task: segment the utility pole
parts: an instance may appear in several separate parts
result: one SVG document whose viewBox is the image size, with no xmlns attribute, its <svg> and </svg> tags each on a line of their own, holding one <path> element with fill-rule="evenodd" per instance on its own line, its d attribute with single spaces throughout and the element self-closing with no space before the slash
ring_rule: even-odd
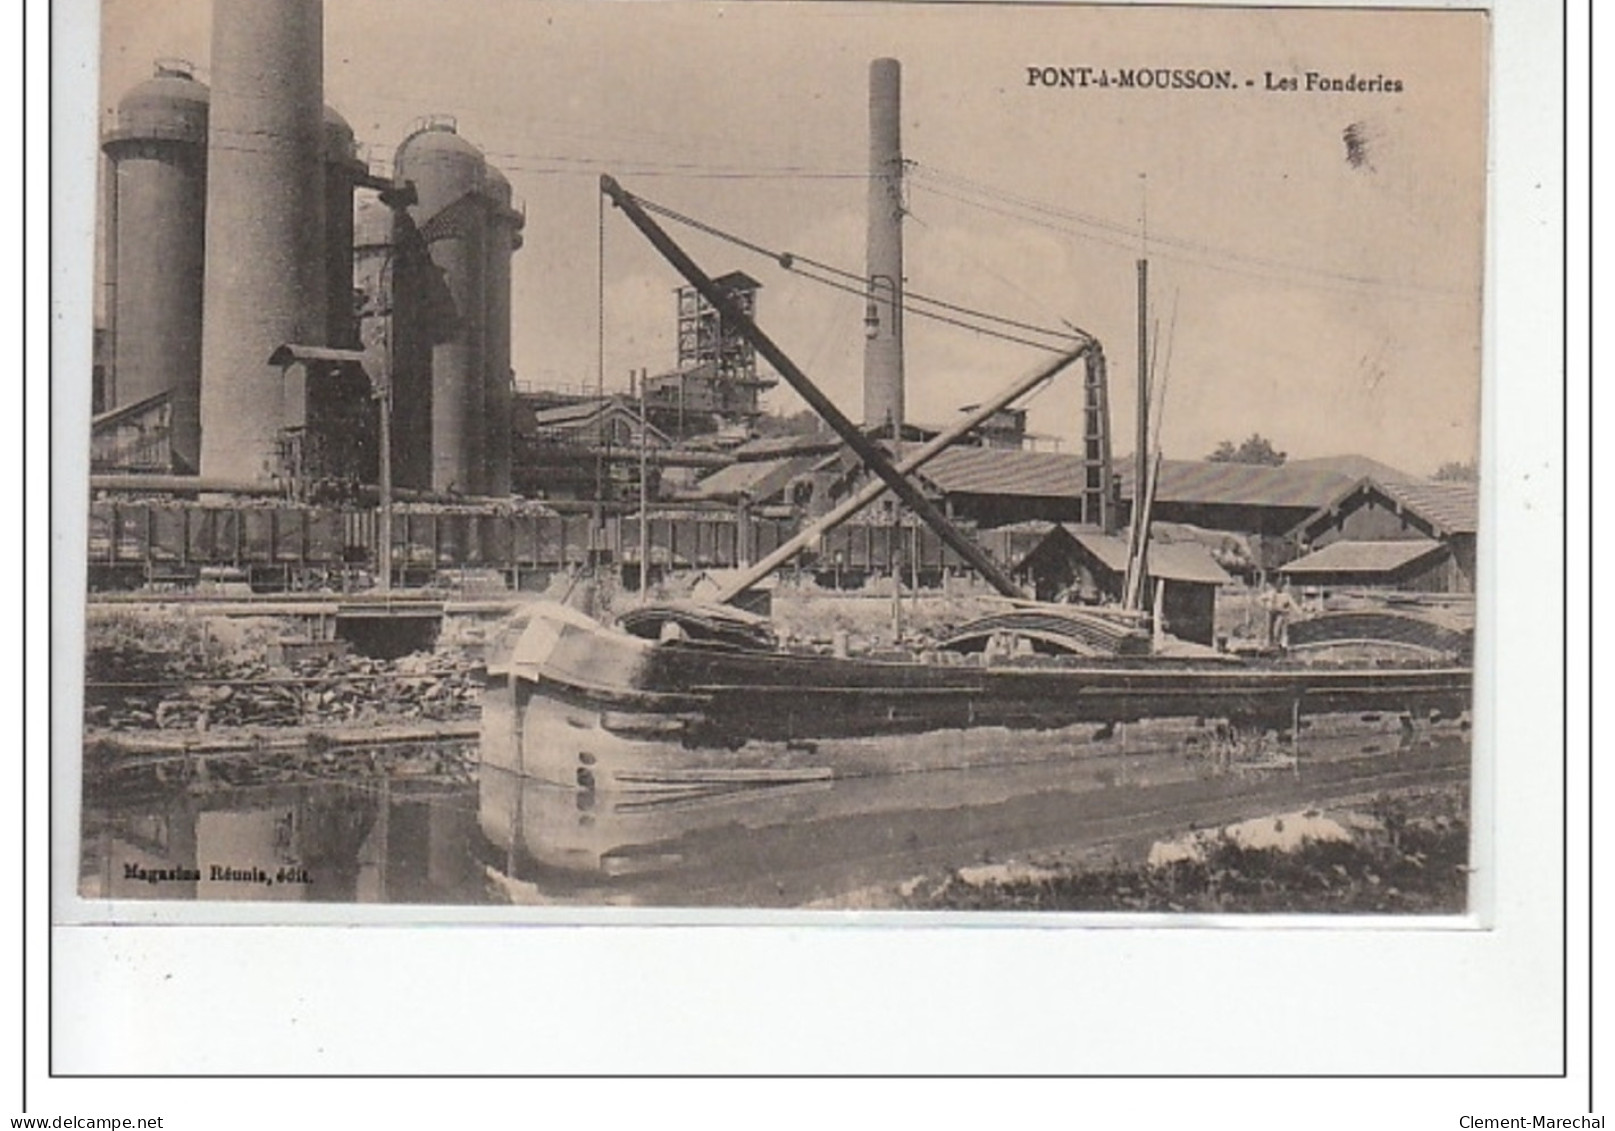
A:
<svg viewBox="0 0 1615 1131">
<path fill-rule="evenodd" d="M 901 507 L 895 507 L 891 526 L 888 531 L 888 537 L 890 576 L 892 587 L 892 621 L 894 646 L 900 644 L 903 636 L 902 587 L 901 512 Z"/>
<path fill-rule="evenodd" d="M 598 206 L 597 229 L 597 308 L 596 315 L 597 343 L 595 397 L 596 411 L 594 436 L 595 458 L 595 484 L 589 540 L 589 572 L 591 577 L 595 576 L 604 540 L 605 511 L 604 506 L 605 466 L 603 460 L 603 438 L 601 425 L 604 417 L 604 340 L 605 233 L 604 204 L 602 200 Z"/>
<path fill-rule="evenodd" d="M 388 349 L 382 372 L 375 378 L 373 394 L 379 403 L 379 470 L 378 549 L 379 590 L 384 594 L 390 594 L 392 587 L 392 497 L 393 491 L 392 474 L 391 423 L 393 407 L 393 395 L 391 350 Z"/>
<path fill-rule="evenodd" d="M 639 480 L 640 505 L 639 524 L 640 605 L 648 604 L 649 592 L 650 560 L 648 454 L 649 445 L 646 388 L 648 382 L 648 369 L 641 369 L 639 378 L 640 440 L 640 457 Z"/>
</svg>

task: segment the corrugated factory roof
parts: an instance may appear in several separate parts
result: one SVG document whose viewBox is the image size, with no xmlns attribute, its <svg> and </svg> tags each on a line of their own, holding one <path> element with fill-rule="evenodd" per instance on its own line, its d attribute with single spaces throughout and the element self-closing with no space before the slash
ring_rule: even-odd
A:
<svg viewBox="0 0 1615 1131">
<path fill-rule="evenodd" d="M 1224 462 L 1163 460 L 1155 497 L 1158 502 L 1184 504 L 1319 508 L 1332 500 L 1351 478 L 1327 467 L 1319 468 L 1256 465 Z M 1133 461 L 1119 459 L 1115 464 L 1121 476 L 1123 498 L 1133 499 Z"/>
<path fill-rule="evenodd" d="M 101 432 L 126 420 L 136 418 L 171 400 L 171 390 L 163 389 L 141 400 L 114 407 L 92 418 L 92 432 Z"/>
<path fill-rule="evenodd" d="M 841 445 L 840 439 L 830 431 L 810 434 L 797 434 L 753 439 L 737 447 L 734 454 L 742 461 L 798 454 L 822 454 L 833 451 Z"/>
<path fill-rule="evenodd" d="M 1339 472 L 1198 461 L 1163 461 L 1156 499 L 1160 502 L 1306 508 L 1317 509 L 1333 497 L 1350 480 Z M 1076 454 L 955 445 L 934 457 L 919 473 L 943 493 L 1070 499 L 1082 497 L 1085 477 L 1084 459 Z M 1131 498 L 1131 464 L 1120 461 L 1123 497 Z M 904 444 L 901 455 L 918 445 Z M 737 453 L 744 457 L 751 445 Z"/>
<path fill-rule="evenodd" d="M 1340 455 L 1287 460 L 1283 466 L 1293 469 L 1301 469 L 1317 471 L 1331 471 L 1352 479 L 1373 478 L 1381 482 L 1419 482 L 1422 477 L 1365 456 L 1354 454 Z"/>
<path fill-rule="evenodd" d="M 1148 549 L 1148 572 L 1150 576 L 1161 579 L 1219 585 L 1227 583 L 1232 579 L 1214 560 L 1204 546 L 1192 542 L 1166 543 L 1152 541 Z M 1066 525 L 1062 529 L 1115 573 L 1125 573 L 1127 560 L 1127 541 L 1120 537 Z"/>
<path fill-rule="evenodd" d="M 531 415 L 534 421 L 541 425 L 551 425 L 590 419 L 614 402 L 608 398 L 604 400 L 586 400 L 533 411 Z"/>
<path fill-rule="evenodd" d="M 1273 467 L 1233 463 L 1163 460 L 1155 500 L 1179 504 L 1317 508 L 1330 502 L 1353 478 L 1326 461 L 1322 466 Z M 952 447 L 939 455 L 920 472 L 945 493 L 1073 498 L 1082 496 L 1084 482 L 1083 458 L 1075 454 L 972 447 Z M 1118 460 L 1115 465 L 1121 476 L 1123 498 L 1132 499 L 1132 461 Z M 1448 484 L 1398 484 L 1398 489 L 1443 488 Z"/>
<path fill-rule="evenodd" d="M 784 459 L 736 463 L 720 469 L 697 483 L 695 489 L 697 496 L 703 498 L 734 498 L 744 493 L 754 499 L 768 499 L 784 488 L 791 478 L 810 469 L 815 459 L 811 457 Z"/>
<path fill-rule="evenodd" d="M 1476 533 L 1478 513 L 1478 485 L 1470 482 L 1423 481 L 1387 482 L 1369 477 L 1360 479 L 1341 489 L 1319 506 L 1319 513 L 1308 518 L 1296 530 L 1304 535 L 1330 516 L 1352 509 L 1351 504 L 1356 498 L 1377 494 L 1413 513 L 1432 525 L 1440 536 Z"/>
<path fill-rule="evenodd" d="M 1353 479 L 1324 460 L 1322 466 L 1274 467 L 1233 463 L 1167 460 L 1162 463 L 1156 501 L 1184 505 L 1219 505 L 1319 509 L 1340 498 Z M 954 445 L 936 456 L 918 473 L 944 493 L 1070 499 L 1083 496 L 1085 476 L 1084 460 L 1076 454 Z M 839 450 L 835 437 L 822 433 L 815 436 L 776 437 L 751 441 L 735 451 L 741 460 Z M 1394 483 L 1395 490 L 1406 493 L 1406 502 L 1423 513 L 1425 505 L 1456 519 L 1452 507 L 1462 505 L 1462 489 L 1468 485 L 1473 512 L 1473 487 L 1466 484 Z M 1132 499 L 1132 461 L 1117 460 L 1124 498 Z M 918 446 L 904 443 L 895 460 Z"/>
<path fill-rule="evenodd" d="M 1332 573 L 1390 573 L 1445 547 L 1441 542 L 1417 539 L 1398 541 L 1343 541 L 1332 543 L 1281 568 L 1280 572 L 1286 574 Z"/>
<path fill-rule="evenodd" d="M 695 493 L 700 497 L 730 497 L 749 490 L 757 483 L 790 461 L 773 460 L 731 464 L 700 480 L 695 486 Z"/>
<path fill-rule="evenodd" d="M 968 494 L 1056 498 L 1079 498 L 1083 492 L 1084 471 L 1082 458 L 1073 455 L 998 448 L 968 447 L 950 447 L 936 456 L 918 472 L 945 494 Z M 918 445 L 904 444 L 901 453 L 906 454 Z"/>
<path fill-rule="evenodd" d="M 1126 540 L 1120 537 L 1064 526 L 1065 531 L 1110 570 L 1119 574 L 1126 571 L 1127 549 Z"/>
<path fill-rule="evenodd" d="M 1156 496 L 1158 502 L 1309 508 L 1319 507 L 1350 480 L 1335 470 L 1275 467 L 1204 461 L 1163 461 Z M 946 493 L 1074 498 L 1082 495 L 1084 483 L 1084 460 L 1075 454 L 955 446 L 936 457 L 921 473 Z M 1123 497 L 1131 499 L 1131 464 L 1118 464 L 1121 468 Z"/>
<path fill-rule="evenodd" d="M 1447 534 L 1472 534 L 1476 532 L 1478 515 L 1478 485 L 1474 483 L 1424 481 L 1415 482 L 1381 483 L 1380 487 L 1385 493 L 1426 518 Z"/>
</svg>

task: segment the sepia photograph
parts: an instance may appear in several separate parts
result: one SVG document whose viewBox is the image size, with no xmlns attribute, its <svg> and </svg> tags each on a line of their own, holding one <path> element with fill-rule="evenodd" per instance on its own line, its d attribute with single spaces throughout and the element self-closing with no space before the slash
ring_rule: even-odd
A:
<svg viewBox="0 0 1615 1131">
<path fill-rule="evenodd" d="M 518 920 L 533 908 L 875 911 L 898 923 L 1028 914 L 1454 919 L 1475 913 L 1487 809 L 1477 804 L 1477 656 L 1490 654 L 1482 439 L 1491 19 L 1487 10 L 578 0 L 106 0 L 101 4 L 93 271 L 92 367 L 53 378 L 88 391 L 82 734 L 57 749 L 78 762 L 77 918 L 151 917 L 157 904 L 478 907 Z"/>
</svg>

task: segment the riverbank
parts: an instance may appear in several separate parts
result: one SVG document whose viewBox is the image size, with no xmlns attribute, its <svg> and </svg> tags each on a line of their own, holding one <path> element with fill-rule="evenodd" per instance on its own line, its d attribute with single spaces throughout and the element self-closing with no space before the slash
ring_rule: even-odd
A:
<svg viewBox="0 0 1615 1131">
<path fill-rule="evenodd" d="M 959 868 L 942 875 L 915 878 L 901 888 L 899 906 L 917 910 L 1337 914 L 1461 914 L 1467 906 L 1470 829 L 1467 785 L 1385 792 L 1352 805 L 1271 815 L 1156 843 L 1145 861 L 1042 862 L 1031 860 Z"/>
<path fill-rule="evenodd" d="M 480 706 L 481 659 L 474 642 L 446 629 L 435 648 L 387 660 L 357 655 L 339 641 L 310 641 L 282 618 L 230 618 L 191 614 L 183 610 L 153 607 L 120 610 L 91 617 L 87 624 L 84 718 L 87 744 L 152 734 L 210 736 L 270 727 L 298 731 L 475 720 Z"/>
</svg>

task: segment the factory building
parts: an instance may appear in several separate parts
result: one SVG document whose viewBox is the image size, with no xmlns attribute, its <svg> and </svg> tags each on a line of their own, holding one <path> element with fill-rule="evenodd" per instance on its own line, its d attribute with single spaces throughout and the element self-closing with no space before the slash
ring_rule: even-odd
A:
<svg viewBox="0 0 1615 1131">
<path fill-rule="evenodd" d="M 352 127 L 323 100 L 322 5 L 316 0 L 216 0 L 210 89 L 176 63 L 126 93 L 108 136 L 109 357 L 94 449 L 101 470 L 199 472 L 204 480 L 289 485 L 374 482 L 382 457 L 373 379 L 390 381 L 393 483 L 438 495 L 614 499 L 637 483 L 640 440 L 669 468 L 684 448 L 731 450 L 739 462 L 687 490 L 684 497 L 712 504 L 783 505 L 801 517 L 824 512 L 868 475 L 831 435 L 746 441 L 774 379 L 759 372 L 753 345 L 692 287 L 675 292 L 678 350 L 674 369 L 644 378 L 641 402 L 571 397 L 542 402 L 516 396 L 511 363 L 511 267 L 526 221 L 509 181 L 447 114 L 420 117 L 397 146 L 390 169 L 376 174 L 360 159 Z M 1114 526 L 1133 494 L 1124 479 L 1117 499 L 1094 476 L 1103 463 L 1103 389 L 1086 388 L 1083 454 L 1030 450 L 1024 408 L 1003 409 L 917 476 L 952 517 L 983 531 L 1029 522 Z M 870 68 L 870 166 L 864 409 L 866 431 L 917 440 L 935 433 L 904 420 L 899 67 L 885 58 Z M 1338 472 L 1169 461 L 1163 468 L 1153 517 L 1274 537 L 1285 535 L 1344 485 Z M 268 359 L 286 344 L 362 353 L 366 362 L 307 360 L 281 368 Z M 760 283 L 738 270 L 716 280 L 748 316 L 756 316 Z"/>
<path fill-rule="evenodd" d="M 106 245 L 110 355 L 103 374 L 92 459 L 99 470 L 199 473 L 202 462 L 203 341 L 209 184 L 225 186 L 257 175 L 250 160 L 244 170 L 230 139 L 247 127 L 226 95 L 219 160 L 209 161 L 211 93 L 186 62 L 159 61 L 154 77 L 125 93 L 102 143 L 108 159 Z M 275 448 L 277 475 L 291 462 L 306 475 L 355 479 L 376 464 L 368 385 L 362 374 L 337 369 L 304 389 L 302 405 L 289 398 L 284 377 L 266 365 L 267 353 L 246 371 L 267 370 L 270 378 L 246 385 L 247 391 L 280 400 L 274 435 L 259 438 L 259 449 Z M 323 311 L 300 311 L 295 326 L 313 325 L 307 336 L 350 349 L 358 345 L 353 299 L 353 192 L 366 176 L 351 128 L 335 109 L 321 107 L 322 231 L 316 230 Z M 214 322 L 238 327 L 240 311 L 256 304 L 250 296 L 267 285 L 242 264 L 215 267 Z M 222 82 L 236 86 L 235 103 L 256 99 L 245 60 L 222 67 Z M 219 258 L 234 257 L 253 242 L 253 232 L 218 237 L 226 246 Z M 218 351 L 236 345 L 222 329 L 215 336 L 215 369 L 233 367 Z M 220 33 L 239 57 L 243 49 L 227 15 Z M 213 469 L 223 478 L 241 478 L 242 466 L 232 462 Z M 255 105 L 245 113 L 247 122 L 269 112 Z M 293 250 L 307 253 L 310 241 L 302 238 Z M 306 50 L 309 31 L 305 26 L 298 41 Z M 232 430 L 246 427 L 246 420 L 229 420 Z M 138 454 L 128 443 L 138 433 Z M 257 338 L 274 336 L 261 326 Z"/>
<path fill-rule="evenodd" d="M 1294 466 L 1270 466 L 1198 460 L 1162 460 L 1151 511 L 1152 519 L 1196 525 L 1203 528 L 1253 534 L 1280 540 L 1350 481 L 1348 477 L 1329 469 Z M 1124 516 L 1130 515 L 1136 493 L 1130 466 L 1120 473 Z"/>
<path fill-rule="evenodd" d="M 647 489 L 653 498 L 660 494 L 661 458 L 673 446 L 669 437 L 653 425 L 646 423 L 633 406 L 614 396 L 522 411 L 512 442 L 518 452 L 516 488 L 524 497 L 581 500 L 638 499 L 641 459 L 647 464 Z"/>
</svg>

